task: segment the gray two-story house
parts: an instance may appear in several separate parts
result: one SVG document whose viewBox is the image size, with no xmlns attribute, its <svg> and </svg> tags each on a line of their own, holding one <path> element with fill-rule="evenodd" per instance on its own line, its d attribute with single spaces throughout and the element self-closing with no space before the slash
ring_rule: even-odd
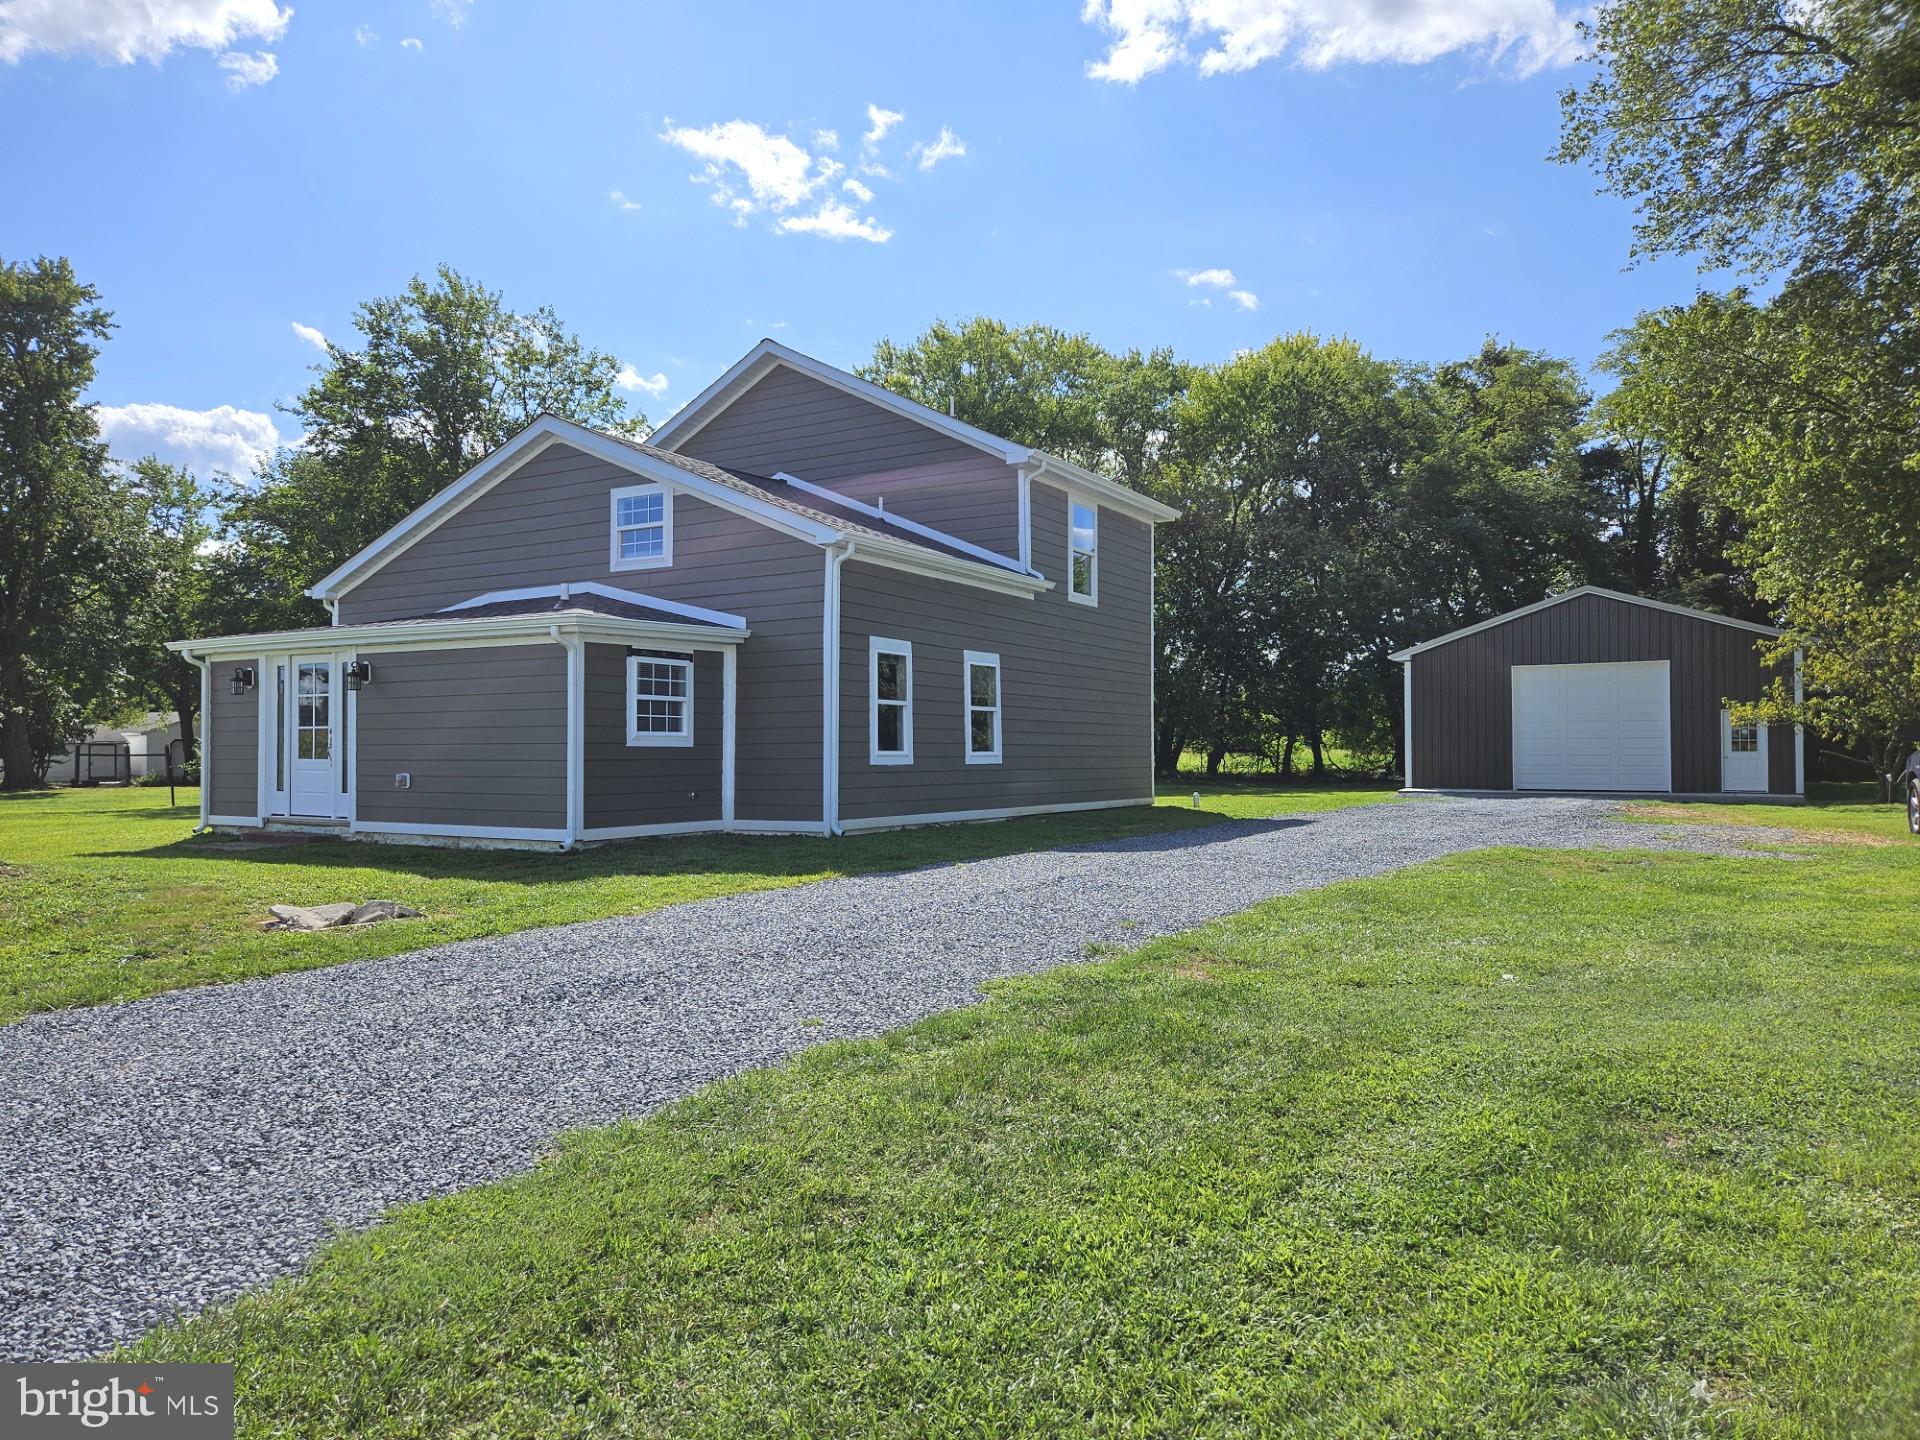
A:
<svg viewBox="0 0 1920 1440">
<path fill-rule="evenodd" d="M 553 846 L 698 831 L 824 833 L 1149 803 L 1153 794 L 1153 526 L 1178 512 L 1092 471 L 985 432 L 766 340 L 642 444 L 550 416 L 536 421 L 308 591 L 332 613 L 331 627 L 176 642 L 203 671 L 202 821 L 209 826 L 324 828 L 358 836 Z"/>
</svg>

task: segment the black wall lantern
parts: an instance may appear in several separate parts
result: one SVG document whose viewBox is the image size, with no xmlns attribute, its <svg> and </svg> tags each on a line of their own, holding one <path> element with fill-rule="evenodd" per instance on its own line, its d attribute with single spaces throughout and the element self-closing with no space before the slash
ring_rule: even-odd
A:
<svg viewBox="0 0 1920 1440">
<path fill-rule="evenodd" d="M 253 667 L 239 666 L 233 671 L 231 679 L 231 694 L 235 696 L 244 696 L 255 684 L 255 671 Z"/>
<path fill-rule="evenodd" d="M 374 676 L 374 667 L 370 661 L 354 660 L 346 663 L 342 670 L 348 691 L 358 692 L 366 685 L 372 683 Z"/>
</svg>

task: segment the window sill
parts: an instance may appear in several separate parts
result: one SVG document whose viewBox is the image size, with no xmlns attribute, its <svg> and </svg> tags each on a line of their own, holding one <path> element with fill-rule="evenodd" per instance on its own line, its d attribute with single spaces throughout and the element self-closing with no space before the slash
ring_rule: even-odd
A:
<svg viewBox="0 0 1920 1440">
<path fill-rule="evenodd" d="M 1003 758 L 1001 754 L 975 754 L 969 753 L 965 758 L 965 763 L 969 765 L 997 765 L 1002 763 Z"/>
<path fill-rule="evenodd" d="M 612 572 L 618 572 L 670 568 L 671 564 L 671 556 L 651 559 L 627 559 L 611 560 L 609 568 Z"/>
<path fill-rule="evenodd" d="M 629 748 L 691 748 L 693 744 L 693 736 L 638 736 L 630 734 L 626 743 Z"/>
<path fill-rule="evenodd" d="M 905 754 L 893 754 L 870 752 L 869 763 L 876 766 L 904 766 L 913 764 L 913 758 L 910 752 Z"/>
<path fill-rule="evenodd" d="M 1089 607 L 1098 607 L 1097 592 L 1092 595 L 1082 595 L 1069 590 L 1067 599 L 1072 603 Z"/>
</svg>

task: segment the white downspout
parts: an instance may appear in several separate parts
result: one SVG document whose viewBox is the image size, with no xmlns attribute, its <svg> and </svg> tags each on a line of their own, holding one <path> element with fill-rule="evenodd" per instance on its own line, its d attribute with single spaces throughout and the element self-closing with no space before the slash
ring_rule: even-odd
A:
<svg viewBox="0 0 1920 1440">
<path fill-rule="evenodd" d="M 829 835 L 844 835 L 838 812 L 839 797 L 841 626 L 841 568 L 857 549 L 857 542 L 839 542 L 827 548 L 823 604 L 823 831 Z"/>
<path fill-rule="evenodd" d="M 561 849 L 570 850 L 580 840 L 583 828 L 584 793 L 584 749 L 582 732 L 584 675 L 584 649 L 578 637 L 563 635 L 559 625 L 549 625 L 549 638 L 566 652 L 567 709 L 566 714 L 567 838 Z"/>
<path fill-rule="evenodd" d="M 1024 465 L 1017 468 L 1018 537 L 1018 558 L 1023 571 L 1032 572 L 1032 519 L 1031 496 L 1032 469 Z"/>
</svg>

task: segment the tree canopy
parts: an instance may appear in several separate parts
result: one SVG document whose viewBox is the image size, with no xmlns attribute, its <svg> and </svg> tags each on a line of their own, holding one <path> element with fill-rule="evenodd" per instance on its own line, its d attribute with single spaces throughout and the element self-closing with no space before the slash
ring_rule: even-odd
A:
<svg viewBox="0 0 1920 1440">
<path fill-rule="evenodd" d="M 1589 33 L 1598 73 L 1584 89 L 1566 94 L 1561 158 L 1594 163 L 1609 190 L 1637 202 L 1642 253 L 1696 252 L 1705 266 L 1738 265 L 1779 286 L 1763 298 L 1742 289 L 1645 315 L 1620 336 L 1606 363 L 1620 379 L 1606 415 L 1692 508 L 1677 512 L 1720 527 L 1729 554 L 1751 570 L 1754 590 L 1790 632 L 1778 653 L 1804 649 L 1809 700 L 1798 706 L 1786 681 L 1755 714 L 1799 720 L 1891 750 L 1895 731 L 1920 717 L 1920 424 L 1920 27 L 1912 3 L 1834 0 L 1813 7 L 1793 0 L 1619 0 L 1601 9 Z"/>
<path fill-rule="evenodd" d="M 300 593 L 450 483 L 479 459 L 545 412 L 599 428 L 643 434 L 648 423 L 617 394 L 618 361 L 586 345 L 547 306 L 523 313 L 508 309 L 502 297 L 442 264 L 432 283 L 416 276 L 401 294 L 364 302 L 355 313 L 360 348 L 331 344 L 315 380 L 290 408 L 304 429 L 301 445 L 274 458 L 252 492 L 239 496 L 230 516 L 236 550 L 228 561 L 228 583 L 245 587 L 258 598 L 256 617 L 262 624 L 310 623 L 318 609 Z"/>
</svg>

